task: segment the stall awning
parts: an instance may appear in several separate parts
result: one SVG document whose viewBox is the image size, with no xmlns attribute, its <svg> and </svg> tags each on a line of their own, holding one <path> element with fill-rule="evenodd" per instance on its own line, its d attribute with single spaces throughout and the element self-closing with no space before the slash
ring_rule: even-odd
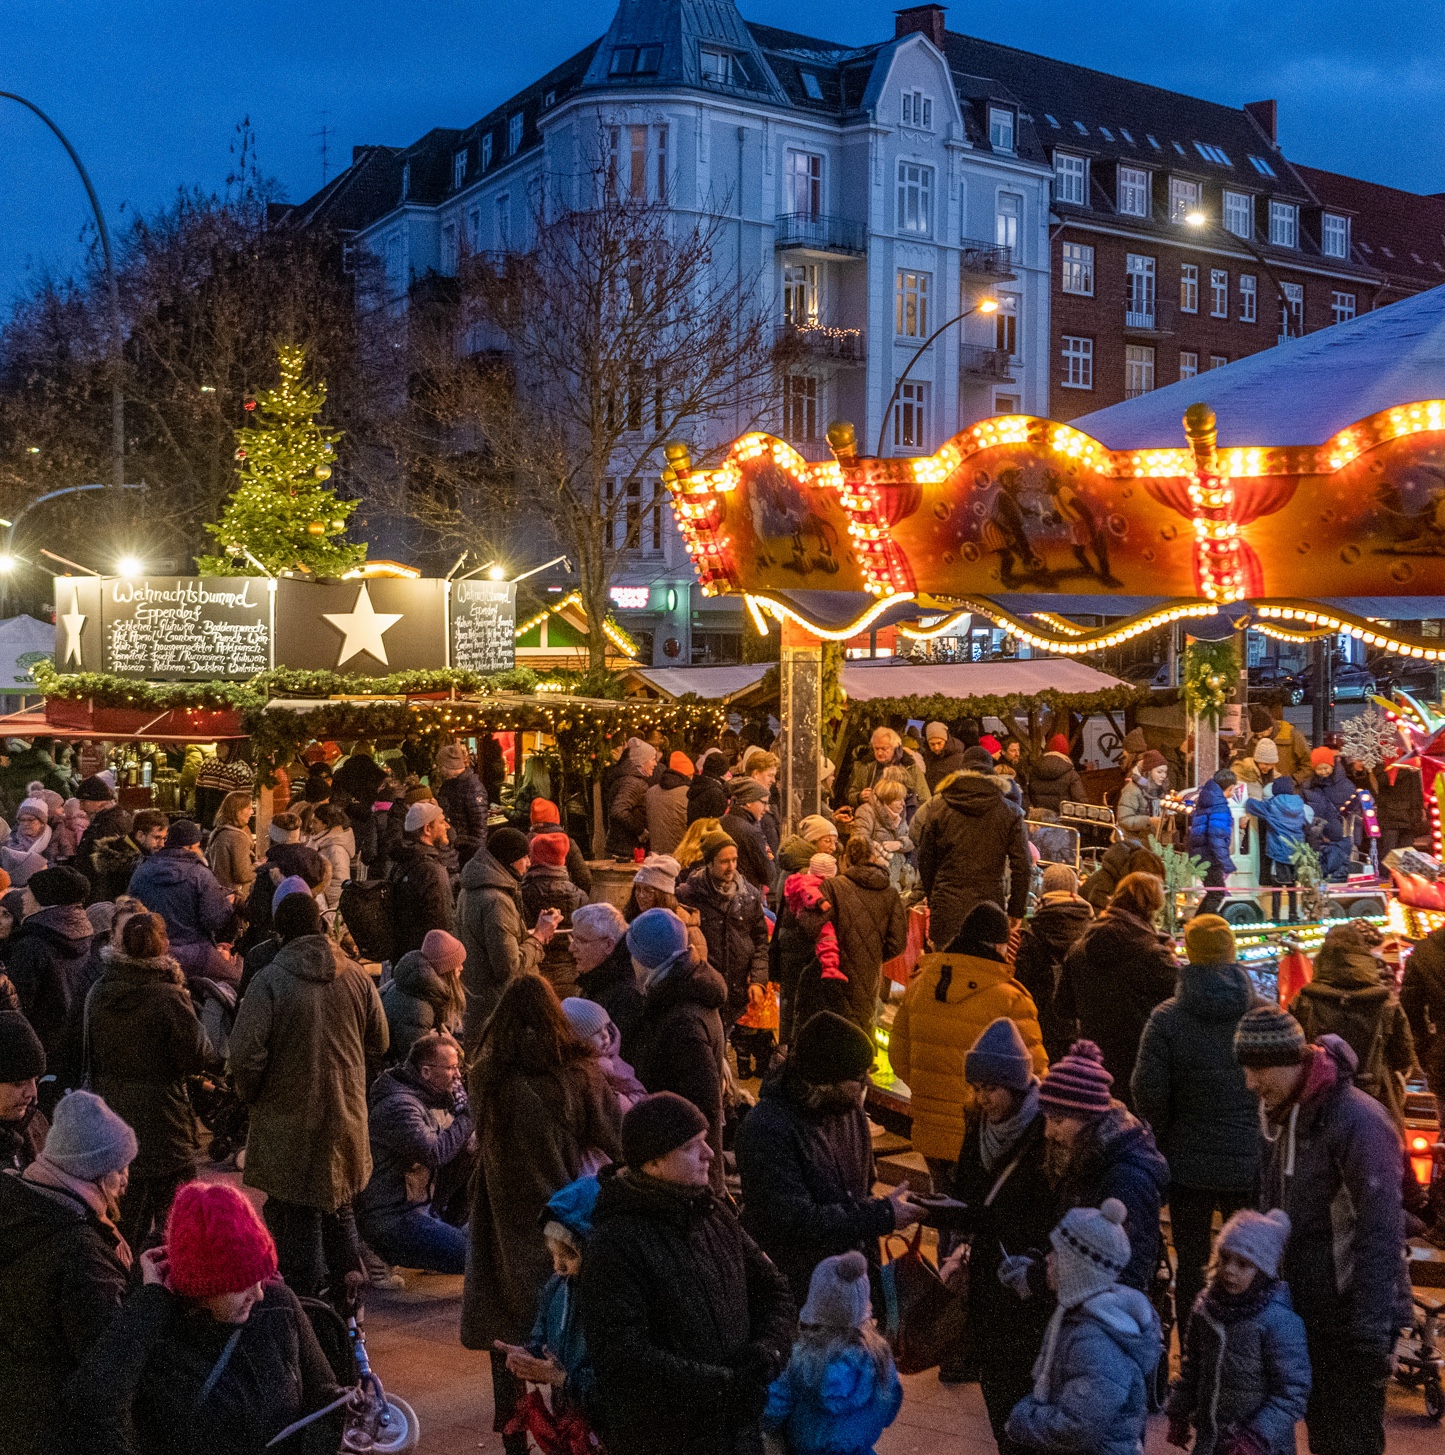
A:
<svg viewBox="0 0 1445 1455">
<path fill-rule="evenodd" d="M 1063 693 L 1091 693 L 1130 685 L 1075 660 L 1030 659 L 1010 661 L 922 665 L 863 660 L 845 662 L 841 675 L 843 688 L 850 701 L 866 701 L 878 698 L 926 697 L 937 695 L 960 698 L 1036 694 L 1047 690 Z"/>
<path fill-rule="evenodd" d="M 674 699 L 691 693 L 708 700 L 726 701 L 756 685 L 766 673 L 769 663 L 720 666 L 637 668 L 627 674 L 629 679 L 638 679 L 666 697 Z"/>
</svg>

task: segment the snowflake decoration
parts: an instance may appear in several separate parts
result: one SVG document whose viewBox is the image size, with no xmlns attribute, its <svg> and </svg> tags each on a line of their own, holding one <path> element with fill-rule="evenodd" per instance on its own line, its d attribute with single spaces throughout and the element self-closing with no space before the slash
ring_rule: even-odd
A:
<svg viewBox="0 0 1445 1455">
<path fill-rule="evenodd" d="M 1374 768 L 1398 758 L 1404 750 L 1397 726 L 1375 707 L 1371 705 L 1362 713 L 1344 723 L 1342 730 L 1343 744 L 1342 752 L 1347 761 L 1363 763 L 1367 768 Z"/>
</svg>

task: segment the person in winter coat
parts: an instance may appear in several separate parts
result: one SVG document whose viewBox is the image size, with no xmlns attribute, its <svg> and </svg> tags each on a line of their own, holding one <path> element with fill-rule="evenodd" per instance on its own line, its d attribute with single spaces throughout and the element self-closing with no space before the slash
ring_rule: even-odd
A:
<svg viewBox="0 0 1445 1455">
<path fill-rule="evenodd" d="M 1032 808 L 1058 814 L 1064 802 L 1088 802 L 1083 782 L 1069 754 L 1068 739 L 1062 734 L 1056 734 L 1048 741 L 1047 750 L 1032 768 L 1029 781 L 1029 798 Z"/>
<path fill-rule="evenodd" d="M 1065 960 L 1056 1007 L 1063 1020 L 1075 1019 L 1081 1036 L 1100 1046 L 1115 1086 L 1127 1104 L 1131 1100 L 1130 1083 L 1141 1036 L 1154 1008 L 1174 993 L 1178 970 L 1168 939 L 1153 928 L 1164 901 L 1163 884 L 1154 875 L 1129 874 L 1121 882 L 1101 917 L 1085 931 Z"/>
<path fill-rule="evenodd" d="M 70 1455 L 76 1446 L 65 1416 L 64 1391 L 68 1380 L 113 1318 L 122 1301 L 133 1257 L 117 1226 L 118 1201 L 126 1186 L 126 1170 L 137 1152 L 134 1132 L 95 1095 L 75 1090 L 60 1101 L 44 1149 L 21 1175 L 0 1174 L 0 1405 L 5 1411 L 5 1450 L 16 1455 Z"/>
<path fill-rule="evenodd" d="M 530 863 L 530 843 L 524 833 L 508 826 L 496 829 L 489 837 L 488 846 L 478 851 L 463 869 L 457 912 L 457 933 L 467 952 L 462 977 L 467 999 L 463 1025 L 463 1045 L 469 1055 L 508 984 L 520 975 L 537 971 L 560 920 L 555 912 L 544 911 L 530 930 L 524 923 L 520 883 Z"/>
<path fill-rule="evenodd" d="M 763 998 L 768 980 L 768 929 L 760 892 L 739 873 L 739 852 L 729 834 L 719 831 L 705 839 L 703 865 L 678 886 L 677 897 L 683 906 L 698 913 L 710 966 L 720 974 L 727 988 L 727 1025 L 728 1029 L 751 1000 Z"/>
<path fill-rule="evenodd" d="M 1418 1065 L 1409 1021 L 1386 977 L 1388 973 L 1355 923 L 1334 926 L 1328 931 L 1315 960 L 1313 979 L 1300 990 L 1289 1007 L 1308 1040 L 1317 1042 L 1324 1034 L 1335 1033 L 1351 1047 L 1357 1061 L 1354 1084 L 1383 1105 L 1404 1137 L 1404 1084 Z"/>
<path fill-rule="evenodd" d="M 632 1067 L 620 1054 L 621 1042 L 620 1033 L 603 1008 L 596 1002 L 578 997 L 568 997 L 562 1001 L 563 1012 L 575 1034 L 590 1045 L 598 1054 L 598 1063 L 608 1087 L 614 1096 L 622 1115 L 646 1095 L 646 1089 L 638 1079 Z"/>
<path fill-rule="evenodd" d="M 713 1190 L 709 1170 L 713 1155 L 704 1116 L 681 1096 L 652 1095 L 630 1111 L 621 1126 L 624 1167 L 604 1168 L 581 1276 L 579 1304 L 587 1345 L 592 1351 L 607 1447 L 616 1455 L 753 1455 L 761 1446 L 759 1427 L 770 1385 L 787 1363 L 797 1315 L 786 1281 L 739 1224 L 733 1212 Z"/>
<path fill-rule="evenodd" d="M 38 1106 L 38 1082 L 47 1074 L 44 1049 L 26 1018 L 15 1008 L 0 1009 L 0 1173 L 23 1171 L 43 1147 L 48 1125 Z"/>
<path fill-rule="evenodd" d="M 686 820 L 690 825 L 700 819 L 714 818 L 719 819 L 728 811 L 728 759 L 720 752 L 713 752 L 704 756 L 697 772 L 688 784 Z"/>
<path fill-rule="evenodd" d="M 459 864 L 464 866 L 487 839 L 488 795 L 482 781 L 473 769 L 466 747 L 458 741 L 442 745 L 436 757 L 434 789 L 437 803 L 447 819 Z"/>
<path fill-rule="evenodd" d="M 522 911 L 525 923 L 536 923 L 545 911 L 555 911 L 559 930 L 571 931 L 573 913 L 586 902 L 586 895 L 570 880 L 565 867 L 569 841 L 564 834 L 554 833 L 534 836 L 530 843 L 529 865 L 521 880 Z M 555 935 L 546 947 L 539 970 L 553 985 L 561 998 L 575 989 L 573 961 L 567 943 L 568 935 Z"/>
<path fill-rule="evenodd" d="M 887 780 L 878 784 L 867 801 L 856 811 L 850 838 L 861 837 L 873 847 L 875 855 L 885 861 L 892 854 L 911 854 L 914 848 L 905 814 L 906 788 L 901 781 Z"/>
<path fill-rule="evenodd" d="M 1432 1093 L 1445 1105 L 1445 927 L 1433 931 L 1417 945 L 1406 962 L 1399 995 L 1400 1004 L 1406 1015 L 1412 1031 L 1416 1052 Z"/>
<path fill-rule="evenodd" d="M 921 828 L 915 819 L 913 830 L 919 873 L 930 911 L 930 936 L 936 948 L 950 945 L 972 908 L 982 901 L 1006 906 L 1010 921 L 1021 922 L 1026 911 L 1032 866 L 1022 814 L 1003 799 L 1002 780 L 992 773 L 992 762 L 984 748 L 966 750 L 963 771 L 940 788 L 938 805 L 929 808 Z"/>
<path fill-rule="evenodd" d="M 658 751 L 651 745 L 636 737 L 628 739 L 623 755 L 616 766 L 616 774 L 607 786 L 612 790 L 610 798 L 604 793 L 607 822 L 606 850 L 614 860 L 631 861 L 647 830 L 646 794 L 654 779 Z"/>
<path fill-rule="evenodd" d="M 1355 1055 L 1339 1037 L 1327 1034 L 1320 1045 L 1309 1045 L 1298 1022 L 1280 1008 L 1264 1002 L 1244 1015 L 1235 1034 L 1235 1052 L 1251 1091 L 1259 1098 L 1265 1134 L 1264 1164 L 1259 1182 L 1259 1210 L 1282 1209 L 1290 1218 L 1291 1232 L 1281 1270 L 1306 1330 L 1313 1384 L 1305 1417 L 1312 1449 L 1322 1455 L 1353 1455 L 1364 1451 L 1383 1452 L 1385 1388 L 1398 1329 L 1410 1320 L 1411 1305 L 1404 1249 L 1402 1140 L 1383 1107 L 1354 1085 Z"/>
<path fill-rule="evenodd" d="M 936 721 L 926 724 L 922 754 L 925 779 L 931 793 L 936 793 L 943 780 L 962 769 L 962 760 L 965 747 L 962 741 L 950 733 L 946 724 Z"/>
<path fill-rule="evenodd" d="M 78 1069 L 69 1039 L 80 1022 L 82 997 L 88 985 L 87 972 L 94 930 L 82 906 L 87 888 L 84 878 L 60 865 L 34 875 L 23 893 L 30 911 L 7 943 L 6 970 L 19 999 L 19 1008 L 32 1025 L 44 1048 L 49 1069 L 72 1085 Z M 41 1107 L 48 1112 L 55 1102 L 53 1088 L 42 1088 Z"/>
<path fill-rule="evenodd" d="M 1281 885 L 1291 885 L 1297 882 L 1297 869 L 1293 862 L 1294 855 L 1305 841 L 1305 829 L 1312 815 L 1297 792 L 1292 778 L 1282 775 L 1273 781 L 1265 798 L 1246 800 L 1245 812 L 1264 821 L 1264 854 L 1262 858 L 1262 874 L 1266 866 L 1270 873 L 1270 882 Z"/>
<path fill-rule="evenodd" d="M 920 1211 L 909 1202 L 906 1184 L 884 1198 L 871 1195 L 876 1173 L 864 1101 L 874 1050 L 870 1037 L 842 1017 L 824 1010 L 804 1024 L 783 1067 L 764 1080 L 758 1103 L 738 1129 L 736 1154 L 744 1208 L 743 1225 L 787 1278 L 795 1299 L 805 1299 L 813 1272 L 823 1259 L 853 1250 L 878 1263 L 878 1237 L 918 1222 Z"/>
<path fill-rule="evenodd" d="M 1042 897 L 1032 916 L 1022 926 L 1014 964 L 1015 977 L 1032 998 L 1037 1009 L 1043 1044 L 1050 1061 L 1061 1057 L 1079 1034 L 1071 1009 L 1066 1015 L 1057 1002 L 1064 961 L 1095 918 L 1091 907 L 1078 893 L 1078 879 L 1075 871 L 1066 864 L 1051 864 L 1042 874 Z"/>
<path fill-rule="evenodd" d="M 1278 1276 L 1291 1222 L 1279 1209 L 1264 1215 L 1244 1208 L 1225 1221 L 1218 1239 L 1217 1270 L 1181 1326 L 1181 1368 L 1166 1404 L 1170 1444 L 1187 1449 L 1192 1425 L 1197 1428 L 1196 1455 L 1295 1455 L 1295 1424 L 1303 1417 L 1312 1380 L 1304 1326 L 1291 1306 L 1288 1288 Z"/>
<path fill-rule="evenodd" d="M 678 751 L 671 754 L 657 781 L 648 787 L 644 796 L 649 853 L 671 855 L 686 832 L 689 784 L 694 774 L 693 762 L 685 753 Z"/>
<path fill-rule="evenodd" d="M 427 1031 L 413 1042 L 403 1063 L 379 1075 L 368 1094 L 368 1131 L 372 1162 L 371 1177 L 354 1202 L 358 1226 L 367 1243 L 388 1263 L 448 1274 L 464 1272 L 466 1234 L 433 1211 L 439 1173 L 464 1154 L 474 1129 L 462 1076 L 460 1046 L 445 1032 Z"/>
<path fill-rule="evenodd" d="M 1164 867 L 1159 858 L 1133 840 L 1127 839 L 1115 842 L 1105 851 L 1096 870 L 1087 877 L 1079 892 L 1097 914 L 1103 912 L 1124 877 L 1132 873 L 1150 873 L 1163 880 Z"/>
<path fill-rule="evenodd" d="M 218 809 L 213 830 L 206 848 L 206 856 L 209 867 L 224 892 L 243 897 L 255 877 L 254 841 L 249 825 L 256 809 L 249 792 L 239 791 L 226 795 Z"/>
<path fill-rule="evenodd" d="M 1189 848 L 1191 854 L 1205 861 L 1207 867 L 1203 879 L 1205 886 L 1221 890 L 1236 867 L 1231 855 L 1234 817 L 1229 804 L 1239 780 L 1229 769 L 1221 769 L 1199 790 L 1190 819 Z M 1202 915 L 1216 915 L 1224 900 L 1224 894 L 1206 894 L 1197 911 Z"/>
<path fill-rule="evenodd" d="M 356 856 L 355 833 L 347 811 L 329 802 L 318 809 L 315 818 L 320 831 L 311 841 L 311 845 L 328 864 L 330 872 L 326 880 L 324 893 L 327 910 L 334 911 L 338 909 L 344 885 L 352 876 L 352 866 Z"/>
<path fill-rule="evenodd" d="M 1151 748 L 1141 756 L 1132 774 L 1121 791 L 1116 811 L 1116 820 L 1121 831 L 1145 839 L 1159 831 L 1161 797 L 1168 784 L 1168 766 L 1162 754 Z"/>
<path fill-rule="evenodd" d="M 776 861 L 763 834 L 761 822 L 768 809 L 768 792 L 755 779 L 743 777 L 733 780 L 729 811 L 720 821 L 720 829 L 730 837 L 736 847 L 739 870 L 744 879 L 765 895 L 772 889 L 777 871 Z"/>
<path fill-rule="evenodd" d="M 1256 749 L 1260 741 L 1269 739 L 1277 751 L 1277 772 L 1281 775 L 1297 779 L 1307 770 L 1310 760 L 1310 745 L 1301 732 L 1286 720 L 1282 703 L 1274 703 L 1267 706 L 1256 706 L 1250 710 L 1251 727 L 1259 735 L 1252 746 Z"/>
<path fill-rule="evenodd" d="M 391 883 L 390 903 L 394 954 L 401 955 L 420 946 L 426 934 L 434 928 L 452 933 L 457 927 L 449 860 L 446 854 L 449 841 L 449 827 L 440 805 L 433 801 L 418 801 L 406 811 L 403 842 L 392 858 L 386 874 Z"/>
<path fill-rule="evenodd" d="M 136 1252 L 148 1245 L 153 1225 L 160 1233 L 177 1188 L 195 1177 L 200 1147 L 195 1116 L 187 1092 L 187 1078 L 223 1066 L 195 1013 L 179 964 L 171 957 L 163 920 L 145 911 L 125 920 L 120 951 L 102 950 L 104 970 L 88 998 L 84 1019 L 91 1086 L 136 1132 L 138 1148 L 121 1208 L 121 1233 Z"/>
<path fill-rule="evenodd" d="M 937 1187 L 942 1187 L 958 1157 L 973 1096 L 964 1073 L 968 1052 L 988 1025 L 1002 1017 L 1015 1021 L 1040 1076 L 1047 1066 L 1035 1005 L 1004 959 L 1009 931 L 1007 917 L 997 905 L 984 903 L 973 908 L 947 952 L 925 955 L 896 1015 L 889 1038 L 889 1058 L 895 1073 L 911 1088 L 912 1145 L 927 1161 Z"/>
<path fill-rule="evenodd" d="M 163 1250 L 141 1255 L 143 1281 L 69 1381 L 67 1398 L 75 1433 L 75 1455 L 251 1455 L 298 1418 L 324 1407 L 342 1393 L 297 1296 L 276 1277 L 278 1253 L 264 1224 L 242 1195 L 226 1185 L 190 1184 L 178 1194 Z M 317 1455 L 336 1448 L 345 1415 L 338 1410 L 287 1443 L 300 1455 Z"/>
<path fill-rule="evenodd" d="M 236 916 L 232 901 L 221 887 L 206 862 L 200 846 L 200 829 L 193 821 L 176 819 L 168 828 L 165 848 L 143 860 L 133 875 L 129 892 L 165 921 L 173 955 L 190 979 L 205 978 L 234 985 L 240 982 L 242 959 L 221 946 L 236 933 Z"/>
<path fill-rule="evenodd" d="M 374 743 L 363 739 L 355 741 L 349 754 L 335 771 L 332 785 L 334 798 L 345 798 L 362 807 L 369 813 L 386 776 L 386 769 L 376 760 Z"/>
<path fill-rule="evenodd" d="M 132 836 L 134 824 L 131 813 L 110 802 L 94 815 L 81 837 L 71 866 L 90 882 L 88 902 L 111 901 L 127 891 L 136 866 L 141 862 L 142 852 Z M 0 853 L 0 862 L 11 874 L 12 882 L 17 882 L 13 870 Z"/>
<path fill-rule="evenodd" d="M 821 815 L 808 815 L 797 824 L 797 831 L 782 843 L 778 857 L 779 865 L 784 875 L 806 871 L 809 863 L 816 853 L 836 857 L 839 847 L 838 829 L 831 820 Z"/>
<path fill-rule="evenodd" d="M 1203 1283 L 1215 1210 L 1226 1219 L 1250 1202 L 1259 1160 L 1258 1108 L 1232 1052 L 1235 1028 L 1257 998 L 1248 973 L 1238 964 L 1233 929 L 1219 916 L 1196 914 L 1185 929 L 1186 964 L 1180 968 L 1177 993 L 1153 1009 L 1141 1038 L 1131 1081 L 1134 1108 L 1151 1130 L 1170 1167 L 1170 1225 L 1177 1258 L 1175 1319 L 1182 1330 Z"/>
<path fill-rule="evenodd" d="M 932 795 L 924 767 L 904 751 L 899 734 L 891 728 L 879 727 L 870 735 L 870 752 L 854 763 L 849 779 L 846 796 L 848 804 L 855 809 L 867 801 L 885 769 L 891 766 L 899 768 L 906 778 L 913 809 L 926 802 Z"/>
<path fill-rule="evenodd" d="M 869 1290 L 868 1265 L 862 1254 L 855 1251 L 824 1259 L 814 1271 L 800 1315 L 801 1329 L 787 1366 L 770 1387 L 762 1424 L 766 1430 L 782 1432 L 793 1455 L 871 1455 L 876 1441 L 897 1416 L 904 1393 L 887 1343 L 874 1325 Z"/>
<path fill-rule="evenodd" d="M 534 798 L 529 808 L 528 838 L 534 838 L 542 833 L 565 833 L 557 805 L 549 799 Z M 582 851 L 575 838 L 568 836 L 568 848 L 566 867 L 569 878 L 586 895 L 592 892 L 592 876 Z"/>
<path fill-rule="evenodd" d="M 282 899 L 274 917 L 282 945 L 272 962 L 257 974 L 240 1003 L 230 1041 L 230 1068 L 237 1096 L 250 1107 L 244 1182 L 268 1195 L 263 1213 L 277 1243 L 282 1274 L 298 1294 L 318 1296 L 329 1272 L 333 1299 L 339 1297 L 341 1278 L 360 1267 L 351 1205 L 373 1171 L 367 1135 L 366 1094 L 368 1063 L 378 1063 L 389 1045 L 386 1019 L 370 976 L 323 933 L 319 909 L 313 897 L 295 892 Z"/>
<path fill-rule="evenodd" d="M 482 1033 L 470 1071 L 470 1102 L 476 1119 L 477 1161 L 472 1180 L 461 1338 L 464 1347 L 491 1352 L 496 1431 L 503 1430 L 523 1392 L 495 1344 L 521 1344 L 532 1327 L 539 1295 L 550 1274 L 550 1259 L 535 1233 L 547 1203 L 559 1189 L 619 1155 L 618 1107 L 607 1087 L 594 1050 L 574 1034 L 550 985 L 537 975 L 522 975 L 508 984 Z M 527 1450 L 526 1435 L 504 1435 L 503 1446 L 509 1455 Z"/>
<path fill-rule="evenodd" d="M 1051 1235 L 1048 1282 L 1058 1295 L 1034 1372 L 1033 1390 L 1021 1399 L 1006 1423 L 1007 1437 L 1026 1449 L 1054 1452 L 1089 1452 L 1093 1455 L 1140 1455 L 1148 1406 L 1147 1390 L 1162 1350 L 1159 1319 L 1145 1295 L 1120 1281 L 1131 1258 L 1131 1241 L 1123 1229 L 1127 1209 L 1119 1200 L 1107 1197 L 1099 1208 L 1075 1208 L 1068 1212 Z"/>
<path fill-rule="evenodd" d="M 1372 771 L 1367 781 L 1372 783 L 1380 835 L 1377 846 L 1380 861 L 1397 848 L 1410 848 L 1425 832 L 1426 826 L 1422 780 L 1419 771 L 1390 764 Z"/>
<path fill-rule="evenodd" d="M 15 823 L 4 841 L 6 847 L 21 854 L 35 855 L 50 862 L 47 854 L 52 837 L 49 825 L 49 809 L 45 801 L 32 795 L 23 799 L 16 810 Z"/>
<path fill-rule="evenodd" d="M 832 903 L 823 896 L 823 876 L 808 872 L 791 874 L 784 883 L 783 907 L 774 926 L 769 945 L 769 979 L 779 986 L 779 1043 L 789 1045 L 795 1030 L 805 1022 L 796 1016 L 800 990 L 806 978 L 809 988 L 804 992 L 811 1005 L 810 1014 L 824 1008 L 837 1009 L 846 1005 L 847 981 L 842 969 Z"/>
<path fill-rule="evenodd" d="M 456 937 L 438 929 L 427 933 L 420 948 L 403 955 L 393 968 L 392 978 L 380 994 L 389 1032 L 389 1055 L 395 1063 L 406 1059 L 415 1041 L 421 1036 L 435 1031 L 457 1036 L 461 1031 L 465 1002 L 462 974 L 466 949 Z"/>
<path fill-rule="evenodd" d="M 1329 747 L 1315 750 L 1297 783 L 1297 790 L 1313 817 L 1307 828 L 1307 840 L 1319 855 L 1321 874 L 1327 881 L 1342 882 L 1347 878 L 1351 849 L 1334 783 L 1336 756 Z"/>
<path fill-rule="evenodd" d="M 1150 1288 L 1157 1267 L 1160 1244 L 1160 1209 L 1169 1184 L 1169 1169 L 1148 1128 L 1109 1092 L 1113 1082 L 1096 1044 L 1080 1039 L 1065 1057 L 1051 1066 L 1040 1085 L 1039 1100 L 1045 1116 L 1045 1173 L 1054 1190 L 1058 1212 L 1077 1206 L 1098 1206 L 1105 1197 L 1115 1197 L 1126 1206 L 1132 1250 L 1121 1281 L 1141 1291 Z M 1019 1278 L 1027 1276 L 1030 1288 L 1038 1286 L 1038 1268 L 1018 1269 Z"/>
<path fill-rule="evenodd" d="M 571 946 L 579 995 L 598 1004 L 618 1029 L 620 1054 L 630 1062 L 634 1057 L 634 1037 L 641 1017 L 644 997 L 627 943 L 627 922 L 616 906 L 609 903 L 586 904 L 574 911 Z"/>
<path fill-rule="evenodd" d="M 671 1092 L 686 1098 L 704 1116 L 713 1153 L 712 1175 L 719 1194 L 724 1190 L 722 1155 L 726 1041 L 723 1017 L 728 999 L 727 984 L 710 964 L 696 962 L 682 922 L 668 910 L 647 910 L 629 929 L 626 940 L 644 993 L 642 1012 L 634 1033 L 633 1062 L 639 1080 L 650 1093 Z"/>
</svg>

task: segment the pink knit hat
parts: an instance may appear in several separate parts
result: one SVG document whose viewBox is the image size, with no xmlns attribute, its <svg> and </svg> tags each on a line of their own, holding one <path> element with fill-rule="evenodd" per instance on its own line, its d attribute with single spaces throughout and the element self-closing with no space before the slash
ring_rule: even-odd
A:
<svg viewBox="0 0 1445 1455">
<path fill-rule="evenodd" d="M 1049 1068 L 1040 1086 L 1038 1097 L 1041 1108 L 1069 1115 L 1088 1117 L 1100 1115 L 1110 1110 L 1113 1078 L 1103 1064 L 1103 1054 L 1098 1045 L 1082 1038 L 1074 1043 L 1067 1054 Z"/>
<path fill-rule="evenodd" d="M 420 948 L 423 959 L 442 972 L 449 972 L 461 966 L 466 958 L 466 948 L 458 938 L 441 929 L 432 929 L 426 933 Z"/>
<path fill-rule="evenodd" d="M 277 1254 L 271 1235 L 247 1199 L 229 1185 L 194 1182 L 184 1184 L 177 1193 L 168 1217 L 165 1239 L 170 1285 L 180 1297 L 194 1299 L 240 1292 L 273 1277 L 277 1271 Z"/>
</svg>

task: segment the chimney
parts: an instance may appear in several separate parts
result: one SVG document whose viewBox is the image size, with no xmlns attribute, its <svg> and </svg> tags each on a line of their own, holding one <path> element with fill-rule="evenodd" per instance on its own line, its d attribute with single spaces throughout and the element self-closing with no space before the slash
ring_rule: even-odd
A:
<svg viewBox="0 0 1445 1455">
<path fill-rule="evenodd" d="M 895 11 L 895 39 L 909 34 L 918 33 L 925 35 L 938 50 L 942 51 L 944 47 L 946 6 L 935 4 L 926 4 Z"/>
<path fill-rule="evenodd" d="M 1262 130 L 1271 146 L 1277 146 L 1277 100 L 1267 100 L 1244 104 L 1243 110 Z"/>
</svg>

